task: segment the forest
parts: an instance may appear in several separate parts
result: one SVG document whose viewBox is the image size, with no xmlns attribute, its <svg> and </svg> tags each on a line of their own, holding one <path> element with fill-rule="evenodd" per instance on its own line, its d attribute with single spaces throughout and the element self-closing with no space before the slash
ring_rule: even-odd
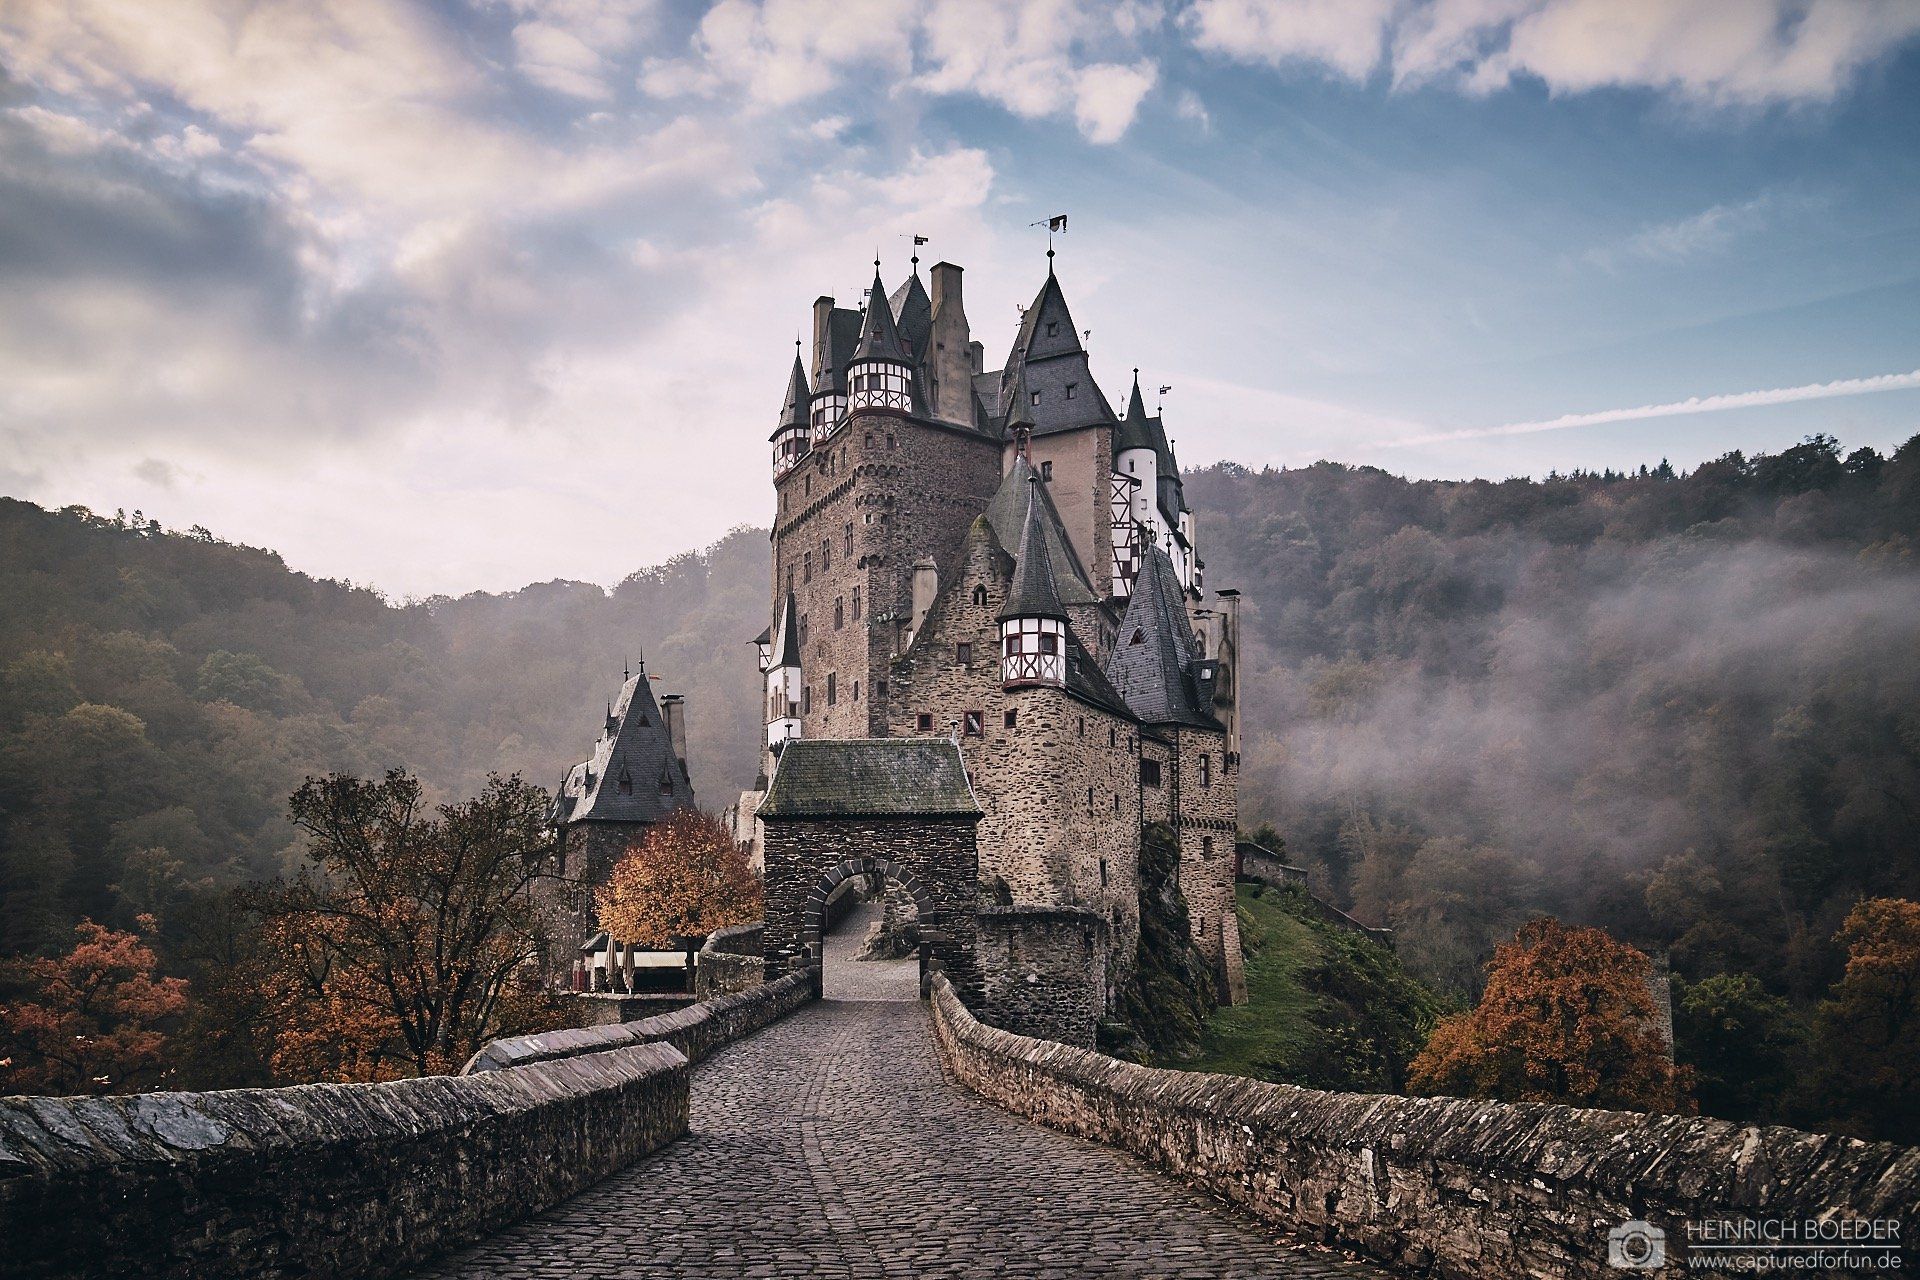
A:
<svg viewBox="0 0 1920 1280">
<path fill-rule="evenodd" d="M 1887 456 L 1819 435 L 1778 454 L 1729 455 L 1682 473 L 1669 466 L 1494 481 L 1418 481 L 1335 463 L 1257 472 L 1227 463 L 1186 475 L 1210 583 L 1244 593 L 1242 823 L 1268 823 L 1322 896 L 1369 922 L 1393 926 L 1406 969 L 1453 1001 L 1478 998 L 1492 949 L 1541 914 L 1599 928 L 1671 964 L 1683 1038 L 1690 1009 L 1738 1004 L 1742 1016 L 1798 1026 L 1843 973 L 1842 924 L 1862 898 L 1920 899 L 1920 436 Z M 303 859 L 288 801 L 309 777 L 407 770 L 435 803 L 476 795 L 495 772 L 549 787 L 588 749 L 625 664 L 642 661 L 660 691 L 687 694 L 692 777 L 705 808 L 723 808 L 755 773 L 758 693 L 749 640 L 765 625 L 767 535 L 747 528 L 606 588 L 562 579 L 509 593 L 392 602 L 372 588 L 295 573 L 275 554 L 128 512 L 52 511 L 0 498 L 0 956 L 45 957 L 73 948 L 79 922 L 144 932 L 163 975 L 194 977 L 231 945 L 227 890 L 296 873 Z"/>
</svg>

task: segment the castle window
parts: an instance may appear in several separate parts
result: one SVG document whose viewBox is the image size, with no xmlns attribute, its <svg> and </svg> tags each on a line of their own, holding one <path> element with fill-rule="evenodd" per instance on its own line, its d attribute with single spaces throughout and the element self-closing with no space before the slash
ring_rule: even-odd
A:
<svg viewBox="0 0 1920 1280">
<path fill-rule="evenodd" d="M 803 554 L 803 581 L 810 583 L 813 577 L 813 559 L 811 551 Z"/>
<path fill-rule="evenodd" d="M 811 488 L 811 476 L 810 474 L 803 477 L 803 496 L 810 496 Z"/>
<path fill-rule="evenodd" d="M 962 665 L 970 664 L 972 657 L 972 642 L 957 642 L 956 647 L 956 662 Z"/>
<path fill-rule="evenodd" d="M 979 710 L 968 710 L 963 713 L 963 731 L 968 736 L 982 736 L 984 732 L 984 713 Z"/>
<path fill-rule="evenodd" d="M 1052 460 L 1044 460 L 1041 465 L 1041 477 L 1043 481 L 1050 481 L 1052 477 Z"/>
<path fill-rule="evenodd" d="M 877 680 L 874 689 L 874 696 L 883 699 L 887 696 L 888 687 L 886 680 Z"/>
<path fill-rule="evenodd" d="M 1109 865 L 1106 859 L 1102 858 L 1099 862 L 1100 876 L 1100 880 L 1102 887 L 1106 887 L 1109 883 Z"/>
<path fill-rule="evenodd" d="M 619 794 L 628 795 L 633 794 L 633 779 L 630 771 L 623 768 L 617 782 Z"/>
<path fill-rule="evenodd" d="M 1087 788 L 1087 809 L 1090 816 L 1094 811 L 1094 793 L 1092 788 Z"/>
<path fill-rule="evenodd" d="M 834 626 L 837 631 L 844 627 L 844 604 L 842 598 L 837 597 L 834 606 Z"/>
<path fill-rule="evenodd" d="M 1212 778 L 1211 758 L 1210 754 L 1203 753 L 1199 758 L 1199 779 L 1201 787 L 1206 788 L 1210 787 Z"/>
<path fill-rule="evenodd" d="M 886 435 L 886 447 L 891 450 L 895 448 L 895 438 L 891 432 Z"/>
<path fill-rule="evenodd" d="M 1133 735 L 1129 734 L 1126 740 L 1128 751 L 1133 751 L 1135 746 Z"/>
<path fill-rule="evenodd" d="M 1038 636 L 1039 644 L 1039 652 L 1044 655 L 1057 655 L 1059 646 L 1059 635 L 1049 632 L 1043 632 Z"/>
<path fill-rule="evenodd" d="M 1065 398 L 1069 400 L 1074 399 L 1076 395 L 1077 383 L 1069 383 L 1065 388 Z"/>
<path fill-rule="evenodd" d="M 1078 720 L 1077 726 L 1078 730 L 1078 734 L 1081 738 L 1085 736 L 1085 719 L 1082 715 Z"/>
<path fill-rule="evenodd" d="M 826 680 L 826 702 L 829 707 L 836 704 L 837 677 L 835 673 L 828 673 Z"/>
<path fill-rule="evenodd" d="M 801 614 L 798 619 L 797 632 L 797 639 L 799 644 L 802 648 L 806 645 L 809 626 L 808 614 Z"/>
<path fill-rule="evenodd" d="M 824 574 L 831 568 L 831 545 L 829 541 L 823 539 L 821 551 L 821 569 Z"/>
<path fill-rule="evenodd" d="M 1042 399 L 1042 393 L 1036 390 L 1031 393 L 1031 403 L 1037 405 L 1041 403 Z"/>
<path fill-rule="evenodd" d="M 871 431 L 867 431 L 864 437 L 864 446 L 870 448 L 874 445 L 874 435 Z"/>
<path fill-rule="evenodd" d="M 1120 810 L 1120 797 L 1117 792 L 1113 794 L 1113 811 L 1117 814 Z"/>
<path fill-rule="evenodd" d="M 795 589 L 796 583 L 795 578 L 796 572 L 794 567 L 789 565 L 787 575 L 787 589 L 790 594 Z"/>
<path fill-rule="evenodd" d="M 1057 336 L 1058 322 L 1048 322 L 1046 326 L 1046 336 L 1051 337 Z"/>
<path fill-rule="evenodd" d="M 843 526 L 843 552 L 850 557 L 853 553 L 854 533 L 853 523 L 849 521 Z"/>
<path fill-rule="evenodd" d="M 933 717 L 931 713 L 922 712 L 917 714 L 916 725 L 917 731 L 922 733 L 931 732 L 933 728 Z"/>
<path fill-rule="evenodd" d="M 1109 748 L 1117 746 L 1117 731 L 1114 727 L 1110 726 L 1109 733 Z"/>
<path fill-rule="evenodd" d="M 977 584 L 973 590 L 972 595 L 972 599 L 975 606 L 985 606 L 987 602 L 987 591 L 984 584 Z"/>
<path fill-rule="evenodd" d="M 1142 786 L 1158 789 L 1161 785 L 1161 765 L 1159 761 L 1143 758 L 1140 762 L 1140 778 Z"/>
<path fill-rule="evenodd" d="M 663 766 L 658 785 L 659 794 L 663 796 L 671 796 L 674 792 L 674 783 L 669 766 Z"/>
<path fill-rule="evenodd" d="M 860 682 L 856 680 L 852 686 L 851 693 L 852 701 L 858 702 L 860 698 Z"/>
<path fill-rule="evenodd" d="M 1202 843 L 1202 854 L 1203 858 L 1211 858 L 1213 855 L 1213 838 L 1210 836 L 1203 836 Z"/>
<path fill-rule="evenodd" d="M 851 599 L 851 618 L 857 622 L 861 616 L 861 592 L 859 587 L 855 587 L 852 592 Z"/>
</svg>

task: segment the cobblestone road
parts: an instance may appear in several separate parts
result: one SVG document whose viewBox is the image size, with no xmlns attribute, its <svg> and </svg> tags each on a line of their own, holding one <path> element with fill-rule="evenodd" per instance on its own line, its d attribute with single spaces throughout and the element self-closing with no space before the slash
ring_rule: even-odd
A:
<svg viewBox="0 0 1920 1280">
<path fill-rule="evenodd" d="M 694 1071 L 690 1135 L 552 1209 L 443 1260 L 422 1277 L 587 1280 L 843 1277 L 849 1280 L 902 1277 L 1307 1277 L 1378 1280 L 1385 1274 L 1325 1252 L 1273 1241 L 1271 1233 L 1121 1153 L 1025 1123 L 943 1077 L 924 1006 L 917 1001 L 915 965 L 854 962 L 849 954 L 865 923 L 856 915 L 828 947 L 827 998 L 718 1054 Z"/>
</svg>

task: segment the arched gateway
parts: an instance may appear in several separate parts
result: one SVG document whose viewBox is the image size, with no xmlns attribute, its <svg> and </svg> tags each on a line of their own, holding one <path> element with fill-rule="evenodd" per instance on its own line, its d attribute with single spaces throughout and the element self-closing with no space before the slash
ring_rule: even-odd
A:
<svg viewBox="0 0 1920 1280">
<path fill-rule="evenodd" d="M 978 823 L 982 815 L 956 743 L 941 738 L 788 741 L 782 748 L 776 772 L 757 814 L 764 825 L 766 923 L 764 941 L 769 979 L 802 966 L 820 968 L 822 919 L 834 889 L 853 876 L 894 879 L 916 904 L 926 966 L 944 971 L 964 995 L 977 991 Z"/>
</svg>

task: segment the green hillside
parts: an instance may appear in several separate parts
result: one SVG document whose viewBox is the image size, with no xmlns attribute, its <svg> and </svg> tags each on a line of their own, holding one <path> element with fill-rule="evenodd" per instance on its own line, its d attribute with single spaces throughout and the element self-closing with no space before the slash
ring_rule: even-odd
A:
<svg viewBox="0 0 1920 1280">
<path fill-rule="evenodd" d="M 1423 1045 L 1432 1021 L 1451 1007 L 1405 971 L 1392 951 L 1382 944 L 1329 923 L 1301 891 L 1242 884 L 1238 891 L 1238 909 L 1246 955 L 1247 1003 L 1217 1010 L 1207 1021 L 1198 1054 L 1168 1065 L 1320 1088 L 1368 1092 L 1397 1092 L 1403 1087 L 1405 1066 Z"/>
</svg>

